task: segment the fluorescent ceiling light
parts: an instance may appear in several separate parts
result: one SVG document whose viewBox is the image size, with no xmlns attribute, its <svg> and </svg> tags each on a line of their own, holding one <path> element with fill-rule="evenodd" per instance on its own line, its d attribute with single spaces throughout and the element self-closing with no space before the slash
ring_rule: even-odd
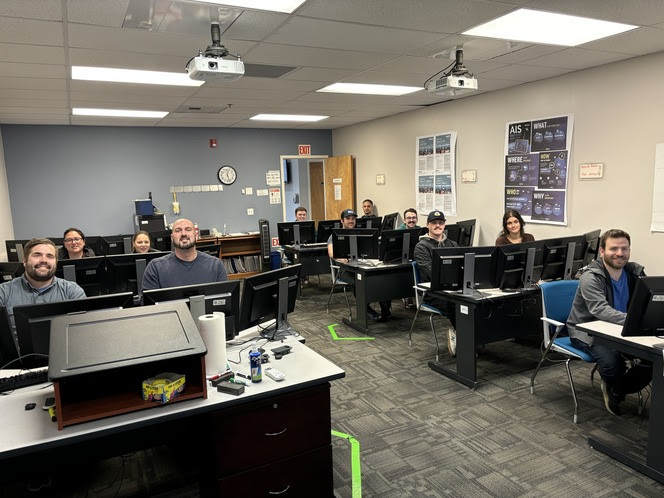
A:
<svg viewBox="0 0 664 498">
<path fill-rule="evenodd" d="M 72 79 L 81 80 L 113 82 L 147 84 L 185 86 L 199 86 L 203 84 L 203 81 L 199 81 L 191 80 L 186 73 L 180 73 L 140 70 L 96 67 L 72 66 Z"/>
<path fill-rule="evenodd" d="M 81 108 L 72 108 L 72 115 L 91 116 L 124 117 L 139 118 L 162 118 L 168 114 L 168 112 L 162 111 L 147 111 L 129 110 L 107 109 Z"/>
<path fill-rule="evenodd" d="M 422 90 L 422 87 L 401 86 L 391 85 L 369 84 L 343 83 L 336 83 L 320 89 L 316 92 L 344 93 L 351 94 L 360 94 L 381 95 L 398 96 L 407 94 Z"/>
<path fill-rule="evenodd" d="M 325 119 L 326 119 L 330 116 L 303 115 L 274 114 L 260 114 L 249 118 L 252 120 L 280 121 L 290 121 L 313 122 L 319 121 Z"/>
<path fill-rule="evenodd" d="M 526 9 L 520 9 L 494 20 L 480 25 L 462 33 L 466 35 L 554 45 L 575 46 L 638 28 L 638 26 L 567 15 Z"/>
<path fill-rule="evenodd" d="M 276 12 L 291 13 L 301 5 L 306 0 L 200 0 L 200 3 L 213 4 L 218 4 L 228 6 L 242 7 L 260 10 L 272 11 Z"/>
</svg>

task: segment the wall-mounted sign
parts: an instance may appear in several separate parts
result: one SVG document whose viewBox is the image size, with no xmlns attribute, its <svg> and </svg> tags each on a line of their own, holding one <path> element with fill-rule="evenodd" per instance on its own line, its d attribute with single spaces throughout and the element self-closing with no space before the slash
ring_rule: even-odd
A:
<svg viewBox="0 0 664 498">
<path fill-rule="evenodd" d="M 298 154 L 301 155 L 311 155 L 311 145 L 298 145 Z"/>
<path fill-rule="evenodd" d="M 603 173 L 604 163 L 587 163 L 579 165 L 579 179 L 599 179 L 603 178 Z"/>
</svg>

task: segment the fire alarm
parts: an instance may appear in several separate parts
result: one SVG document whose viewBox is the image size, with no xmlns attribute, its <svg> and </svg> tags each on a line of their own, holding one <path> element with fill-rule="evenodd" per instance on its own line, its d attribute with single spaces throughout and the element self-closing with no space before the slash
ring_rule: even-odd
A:
<svg viewBox="0 0 664 498">
<path fill-rule="evenodd" d="M 213 138 L 209 140 L 209 144 L 210 148 L 216 148 L 217 146 L 217 140 Z"/>
</svg>

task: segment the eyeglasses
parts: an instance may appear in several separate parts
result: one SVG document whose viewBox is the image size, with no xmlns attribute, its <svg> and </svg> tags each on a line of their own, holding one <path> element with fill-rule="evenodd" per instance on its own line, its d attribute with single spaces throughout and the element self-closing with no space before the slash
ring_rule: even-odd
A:
<svg viewBox="0 0 664 498">
<path fill-rule="evenodd" d="M 75 237 L 71 238 L 68 238 L 64 239 L 64 243 L 77 243 L 82 241 L 83 239 L 79 237 Z"/>
<path fill-rule="evenodd" d="M 419 218 L 416 216 L 408 216 L 404 219 L 409 220 L 416 220 Z"/>
</svg>

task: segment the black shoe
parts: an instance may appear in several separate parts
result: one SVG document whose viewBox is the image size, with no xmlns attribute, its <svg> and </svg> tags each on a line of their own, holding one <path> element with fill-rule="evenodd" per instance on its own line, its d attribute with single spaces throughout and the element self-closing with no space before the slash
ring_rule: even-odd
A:
<svg viewBox="0 0 664 498">
<path fill-rule="evenodd" d="M 367 307 L 367 314 L 368 318 L 374 321 L 379 321 L 381 317 L 381 315 L 376 312 L 373 308 L 369 307 Z"/>
<path fill-rule="evenodd" d="M 388 320 L 392 317 L 391 312 L 390 310 L 382 310 L 382 311 L 379 322 L 384 322 Z"/>
<path fill-rule="evenodd" d="M 620 396 L 615 395 L 612 390 L 610 386 L 606 384 L 606 383 L 603 379 L 601 382 L 601 388 L 603 396 L 606 409 L 612 414 L 617 416 L 621 416 L 620 403 Z"/>
</svg>

